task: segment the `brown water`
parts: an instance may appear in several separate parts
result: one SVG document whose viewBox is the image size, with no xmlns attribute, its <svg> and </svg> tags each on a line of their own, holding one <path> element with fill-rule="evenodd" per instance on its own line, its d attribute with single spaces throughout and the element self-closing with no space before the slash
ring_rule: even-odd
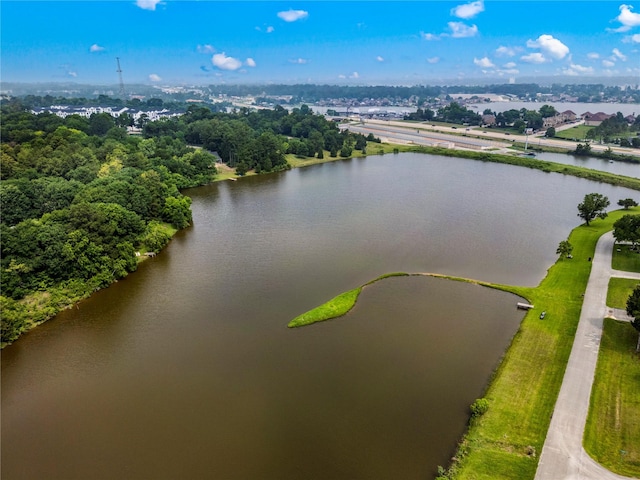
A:
<svg viewBox="0 0 640 480">
<path fill-rule="evenodd" d="M 603 192 L 614 202 L 636 192 L 577 179 L 501 165 L 414 154 L 405 154 L 332 163 L 192 190 L 195 226 L 178 234 L 166 250 L 128 277 L 33 331 L 2 352 L 2 479 L 178 479 L 433 479 L 437 464 L 446 464 L 468 419 L 468 405 L 480 395 L 522 317 L 511 295 L 471 285 L 419 277 L 395 278 L 366 287 L 354 311 L 344 318 L 296 330 L 285 328 L 291 318 L 343 291 L 390 271 L 431 271 L 515 284 L 536 285 L 555 258 L 555 249 L 577 223 L 576 206 L 591 191 Z"/>
</svg>

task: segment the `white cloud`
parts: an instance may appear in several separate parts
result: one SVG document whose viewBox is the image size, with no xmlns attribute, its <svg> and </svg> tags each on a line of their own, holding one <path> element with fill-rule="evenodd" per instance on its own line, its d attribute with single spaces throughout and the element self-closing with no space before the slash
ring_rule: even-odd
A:
<svg viewBox="0 0 640 480">
<path fill-rule="evenodd" d="M 348 77 L 354 79 L 358 79 L 359 77 L 359 76 L 358 72 L 355 71 Z"/>
<path fill-rule="evenodd" d="M 154 11 L 156 10 L 156 5 L 161 2 L 159 1 L 161 0 L 136 0 L 136 4 L 139 8 L 147 10 Z"/>
<path fill-rule="evenodd" d="M 614 57 L 620 60 L 625 61 L 627 60 L 627 57 L 623 54 L 621 53 L 619 49 L 615 48 L 612 51 Z"/>
<path fill-rule="evenodd" d="M 633 35 L 624 37 L 623 40 L 624 43 L 640 43 L 640 34 L 635 34 Z"/>
<path fill-rule="evenodd" d="M 436 57 L 438 56 L 434 57 L 427 58 L 427 62 L 430 64 L 436 64 L 440 62 L 440 57 Z"/>
<path fill-rule="evenodd" d="M 275 30 L 273 26 L 267 26 L 264 31 L 267 33 L 271 33 Z M 260 32 L 262 32 L 263 31 L 261 27 L 260 26 L 256 26 L 255 29 L 256 30 Z"/>
<path fill-rule="evenodd" d="M 433 34 L 431 33 L 427 33 L 421 32 L 420 34 L 423 39 L 429 41 L 435 40 L 439 40 L 440 39 L 440 35 Z"/>
<path fill-rule="evenodd" d="M 90 52 L 94 53 L 95 52 L 100 52 L 105 50 L 105 47 L 103 47 L 97 44 L 93 44 L 90 48 Z"/>
<path fill-rule="evenodd" d="M 283 20 L 287 22 L 294 22 L 298 20 L 308 18 L 308 12 L 303 10 L 297 10 L 289 9 L 291 10 L 278 12 L 277 16 Z"/>
<path fill-rule="evenodd" d="M 640 14 L 632 12 L 633 6 L 624 4 L 619 7 L 620 13 L 616 19 L 623 25 L 617 31 L 623 32 L 640 25 Z"/>
<path fill-rule="evenodd" d="M 383 57 L 381 56 L 377 56 L 376 59 L 376 61 L 380 62 L 384 62 L 385 61 Z"/>
<path fill-rule="evenodd" d="M 496 49 L 496 54 L 499 56 L 506 56 L 511 57 L 515 56 L 520 49 L 516 47 L 511 47 L 501 46 Z"/>
<path fill-rule="evenodd" d="M 246 59 L 245 64 L 250 67 L 256 67 L 256 63 L 254 59 L 249 57 L 249 58 Z"/>
<path fill-rule="evenodd" d="M 545 34 L 539 36 L 536 41 L 528 40 L 527 45 L 530 48 L 540 48 L 543 52 L 556 59 L 561 59 L 569 54 L 569 48 L 559 40 L 550 35 Z"/>
<path fill-rule="evenodd" d="M 242 62 L 235 58 L 226 56 L 224 52 L 222 53 L 214 54 L 211 60 L 213 65 L 218 68 L 224 70 L 228 70 L 232 71 L 237 70 L 242 66 Z"/>
<path fill-rule="evenodd" d="M 495 66 L 488 57 L 484 57 L 480 59 L 474 58 L 474 60 L 473 61 L 475 65 L 480 67 L 483 68 L 495 68 Z"/>
<path fill-rule="evenodd" d="M 593 73 L 594 70 L 593 67 L 587 67 L 576 64 L 571 64 L 570 67 L 571 69 L 576 71 L 580 73 Z"/>
<path fill-rule="evenodd" d="M 289 62 L 295 64 L 304 65 L 302 64 L 306 64 L 310 61 L 307 59 L 302 58 L 299 58 L 295 59 L 290 59 Z"/>
<path fill-rule="evenodd" d="M 571 63 L 569 68 L 562 69 L 562 73 L 566 75 L 575 76 L 587 74 L 592 74 L 595 70 L 591 67 L 587 67 L 576 64 Z"/>
<path fill-rule="evenodd" d="M 590 53 L 588 53 L 587 56 L 590 59 L 595 60 L 600 58 L 600 55 L 598 53 L 592 52 Z"/>
<path fill-rule="evenodd" d="M 608 67 L 613 67 L 615 64 L 616 63 L 612 61 L 607 59 L 604 59 L 602 62 L 603 66 Z"/>
<path fill-rule="evenodd" d="M 451 14 L 459 18 L 468 19 L 472 18 L 484 10 L 483 0 L 479 0 L 470 3 L 458 6 L 451 10 Z"/>
<path fill-rule="evenodd" d="M 510 69 L 498 70 L 498 73 L 501 75 L 506 74 L 511 75 L 518 74 L 519 72 L 519 70 L 514 68 L 508 68 Z"/>
<path fill-rule="evenodd" d="M 472 37 L 478 34 L 478 29 L 476 25 L 469 26 L 461 22 L 448 22 L 448 25 L 452 32 L 452 37 L 457 38 L 461 38 Z"/>
<path fill-rule="evenodd" d="M 508 69 L 512 69 L 512 68 L 516 67 L 516 63 L 514 62 L 509 62 L 505 64 L 504 67 Z"/>
<path fill-rule="evenodd" d="M 547 62 L 547 60 L 541 53 L 537 52 L 536 52 L 521 57 L 521 60 L 527 63 L 537 64 L 541 64 Z"/>
<path fill-rule="evenodd" d="M 67 75 L 71 77 L 76 78 L 77 76 L 77 72 L 73 71 L 69 71 L 68 73 L 67 71 Z"/>
<path fill-rule="evenodd" d="M 337 78 L 344 79 L 347 77 L 345 75 L 341 74 L 337 76 L 339 77 Z"/>
<path fill-rule="evenodd" d="M 198 45 L 197 48 L 197 52 L 203 54 L 211 54 L 215 52 L 216 50 L 212 45 L 208 44 L 203 44 L 205 45 Z"/>
<path fill-rule="evenodd" d="M 159 82 L 162 80 L 160 76 L 154 73 L 148 76 L 149 80 L 153 82 Z"/>
</svg>

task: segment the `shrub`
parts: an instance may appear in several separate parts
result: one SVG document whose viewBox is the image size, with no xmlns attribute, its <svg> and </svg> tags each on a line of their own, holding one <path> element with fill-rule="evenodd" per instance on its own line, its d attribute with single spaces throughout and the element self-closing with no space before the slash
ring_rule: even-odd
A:
<svg viewBox="0 0 640 480">
<path fill-rule="evenodd" d="M 485 398 L 481 398 L 474 401 L 470 408 L 471 412 L 471 418 L 474 419 L 479 417 L 483 415 L 487 411 L 489 407 L 489 401 Z"/>
</svg>

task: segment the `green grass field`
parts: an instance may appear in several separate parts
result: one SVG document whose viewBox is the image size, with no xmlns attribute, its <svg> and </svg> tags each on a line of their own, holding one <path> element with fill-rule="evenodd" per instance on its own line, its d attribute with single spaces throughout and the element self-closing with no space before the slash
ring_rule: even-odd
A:
<svg viewBox="0 0 640 480">
<path fill-rule="evenodd" d="M 612 269 L 633 272 L 640 272 L 640 254 L 630 250 L 628 245 L 616 245 L 613 252 Z"/>
<path fill-rule="evenodd" d="M 638 332 L 627 323 L 605 318 L 603 336 L 601 342 L 596 374 L 592 391 L 589 415 L 585 429 L 584 446 L 588 453 L 598 462 L 615 473 L 640 479 L 640 396 L 639 392 L 640 366 L 640 355 L 636 351 L 636 344 L 638 340 Z"/>
<path fill-rule="evenodd" d="M 607 301 L 606 303 L 608 307 L 622 309 L 626 309 L 626 303 L 633 290 L 640 282 L 639 280 L 611 277 L 607 294 Z"/>
<path fill-rule="evenodd" d="M 579 125 L 562 131 L 556 132 L 555 138 L 558 138 L 572 140 L 577 139 L 577 141 L 583 141 L 586 137 L 587 132 L 596 127 L 581 125 Z"/>
</svg>

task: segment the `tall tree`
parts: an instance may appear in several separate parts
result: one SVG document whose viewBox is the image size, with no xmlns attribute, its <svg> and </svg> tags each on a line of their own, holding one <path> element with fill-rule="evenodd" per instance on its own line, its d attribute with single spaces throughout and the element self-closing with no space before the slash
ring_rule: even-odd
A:
<svg viewBox="0 0 640 480">
<path fill-rule="evenodd" d="M 639 333 L 639 337 L 636 349 L 636 351 L 640 351 L 640 282 L 634 290 L 630 296 L 627 301 L 627 309 L 626 307 L 627 314 L 633 317 L 631 324 Z"/>
<path fill-rule="evenodd" d="M 589 227 L 590 222 L 596 218 L 599 218 L 603 219 L 607 217 L 607 213 L 605 210 L 610 204 L 610 203 L 607 197 L 597 193 L 591 193 L 585 195 L 583 202 L 578 205 L 578 216 L 584 220 Z"/>
<path fill-rule="evenodd" d="M 623 216 L 614 223 L 613 237 L 619 242 L 631 242 L 634 246 L 640 245 L 640 215 L 635 215 L 629 214 Z"/>
<path fill-rule="evenodd" d="M 552 106 L 548 105 L 543 105 L 539 110 L 540 115 L 544 118 L 551 117 L 555 116 L 557 113 L 556 109 Z"/>
</svg>

